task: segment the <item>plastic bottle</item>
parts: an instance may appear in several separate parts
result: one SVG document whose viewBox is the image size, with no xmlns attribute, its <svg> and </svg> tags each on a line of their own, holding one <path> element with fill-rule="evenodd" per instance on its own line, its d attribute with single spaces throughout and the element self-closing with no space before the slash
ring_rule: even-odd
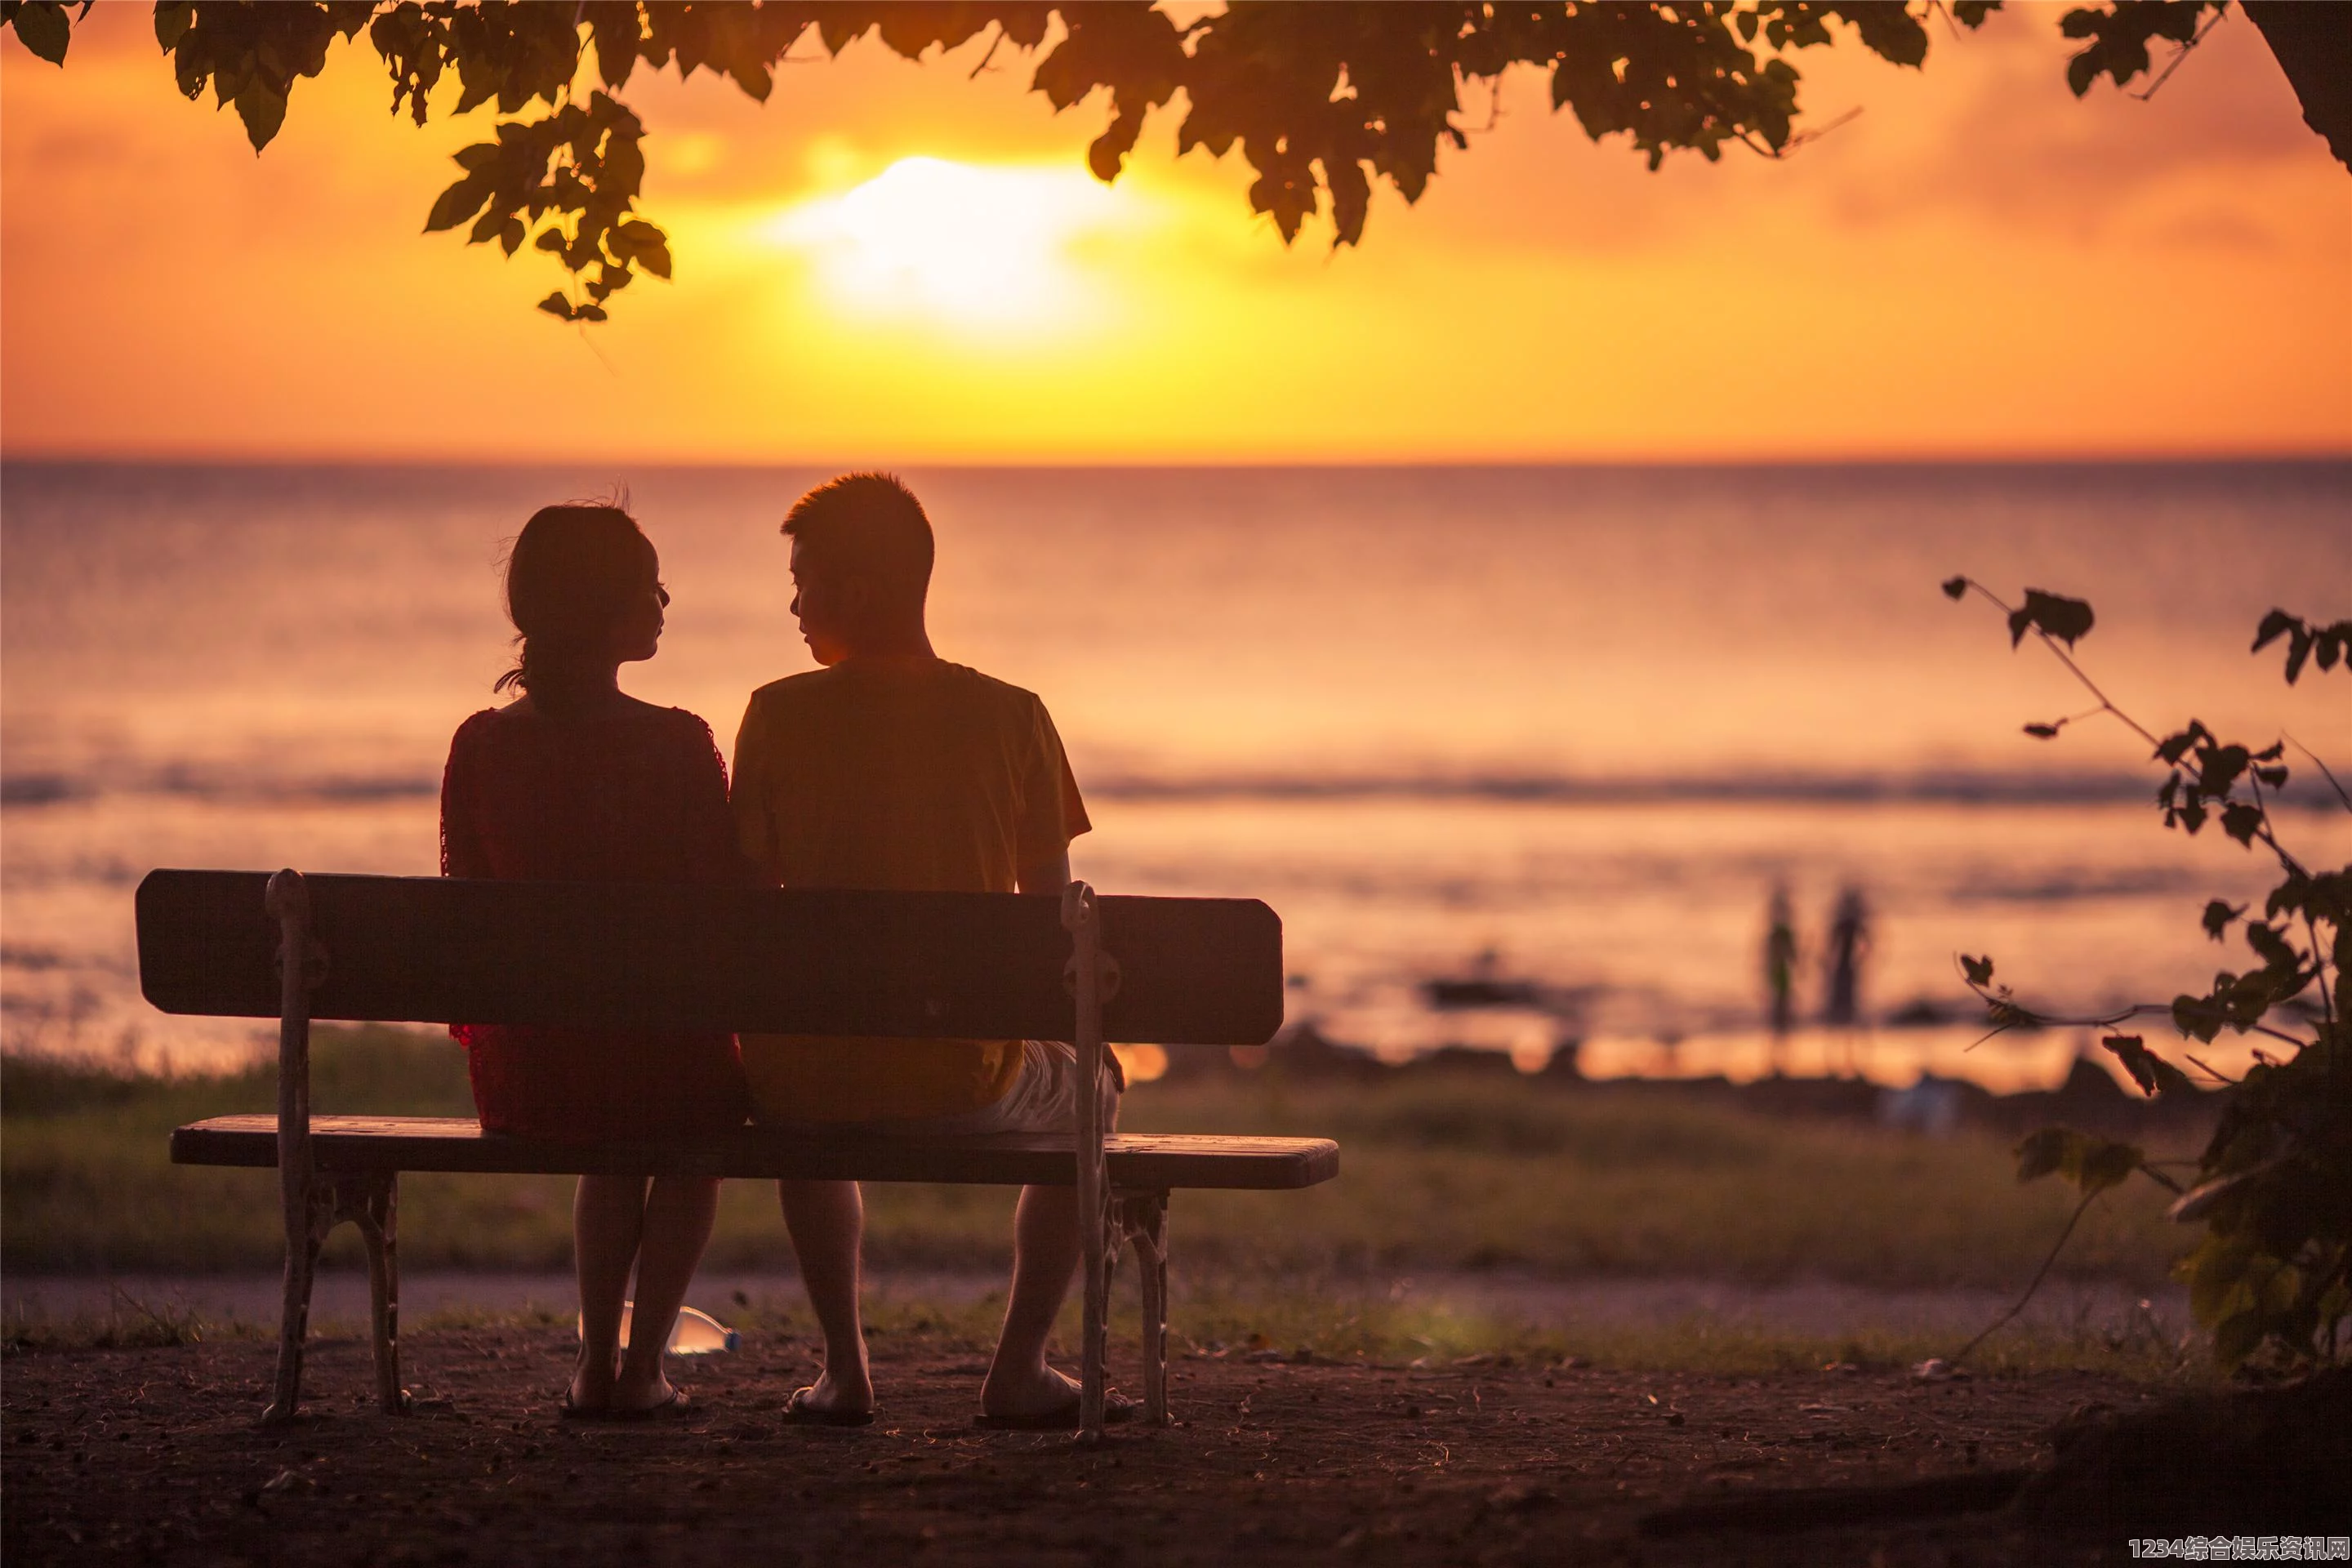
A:
<svg viewBox="0 0 2352 1568">
<path fill-rule="evenodd" d="M 666 1349 L 669 1354 L 690 1355 L 735 1351 L 739 1346 L 740 1334 L 707 1313 L 689 1306 L 681 1307 Z M 634 1315 L 633 1300 L 623 1303 L 618 1342 L 625 1346 L 629 1342 Z"/>
</svg>

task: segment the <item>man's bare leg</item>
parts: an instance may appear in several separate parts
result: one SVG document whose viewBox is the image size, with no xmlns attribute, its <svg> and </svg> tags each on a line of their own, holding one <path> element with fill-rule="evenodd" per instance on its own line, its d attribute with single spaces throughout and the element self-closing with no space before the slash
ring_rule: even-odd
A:
<svg viewBox="0 0 2352 1568">
<path fill-rule="evenodd" d="M 1046 1364 L 1045 1343 L 1081 1260 L 1076 1194 L 1072 1186 L 1031 1185 L 1023 1189 L 1016 1212 L 1014 1269 L 1006 1314 L 997 1348 L 982 1390 L 982 1412 L 995 1416 L 1043 1415 L 1066 1405 L 1076 1394 L 1076 1382 Z"/>
<path fill-rule="evenodd" d="M 825 1366 L 805 1403 L 819 1410 L 862 1411 L 873 1408 L 874 1395 L 860 1314 L 860 1264 L 863 1227 L 862 1194 L 856 1182 L 784 1181 L 778 1183 L 782 1213 L 798 1258 L 801 1274 L 825 1342 Z"/>
</svg>

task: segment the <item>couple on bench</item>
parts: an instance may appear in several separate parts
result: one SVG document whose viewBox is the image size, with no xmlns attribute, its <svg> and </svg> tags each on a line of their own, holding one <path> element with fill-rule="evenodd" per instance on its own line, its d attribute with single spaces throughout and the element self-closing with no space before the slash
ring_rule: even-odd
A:
<svg viewBox="0 0 2352 1568">
<path fill-rule="evenodd" d="M 936 657 L 924 621 L 934 536 L 919 500 L 895 478 L 865 473 L 836 479 L 802 497 L 786 517 L 794 616 L 819 668 L 753 692 L 737 738 L 732 791 L 708 724 L 691 713 L 639 702 L 618 689 L 619 666 L 655 657 L 668 602 L 654 546 L 626 510 L 612 506 L 551 506 L 532 515 L 511 548 L 505 589 L 521 658 L 496 687 L 520 698 L 467 719 L 453 739 L 442 795 L 443 873 L 461 878 L 774 885 L 810 888 L 1058 893 L 1069 880 L 1068 843 L 1090 826 L 1052 720 L 1035 695 Z M 583 1142 L 722 1132 L 747 1119 L 803 1131 L 897 1137 L 1071 1130 L 1078 1077 L 1069 1047 L 1035 1041 L 882 1040 L 457 1026 L 485 1131 Z M 682 1410 L 687 1397 L 666 1379 L 662 1352 L 716 1216 L 717 1179 L 583 1176 L 573 1210 L 583 1345 L 562 1403 L 567 1415 L 628 1420 Z M 999 1343 L 981 1390 L 981 1425 L 1033 1430 L 1076 1426 L 1078 1387 L 1045 1361 L 1046 1338 L 1080 1259 L 1074 1190 L 1032 1185 L 1018 1200 L 1012 1289 Z M 859 1312 L 863 1204 L 855 1182 L 784 1181 L 781 1204 L 825 1344 L 824 1372 L 788 1403 L 789 1423 L 867 1425 L 876 1405 Z M 619 1320 L 635 1269 L 634 1326 L 624 1355 Z M 1105 1125 L 1115 1116 L 1118 1085 L 1105 1081 Z"/>
</svg>

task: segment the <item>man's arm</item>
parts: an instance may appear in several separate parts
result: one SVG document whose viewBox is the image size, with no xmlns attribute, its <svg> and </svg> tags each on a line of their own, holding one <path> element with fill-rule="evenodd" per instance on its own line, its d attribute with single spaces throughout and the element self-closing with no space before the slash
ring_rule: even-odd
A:
<svg viewBox="0 0 2352 1568">
<path fill-rule="evenodd" d="M 1047 894 L 1058 896 L 1071 880 L 1069 856 L 1066 847 L 1053 854 L 1020 867 L 1016 869 L 1016 888 L 1022 894 Z"/>
</svg>

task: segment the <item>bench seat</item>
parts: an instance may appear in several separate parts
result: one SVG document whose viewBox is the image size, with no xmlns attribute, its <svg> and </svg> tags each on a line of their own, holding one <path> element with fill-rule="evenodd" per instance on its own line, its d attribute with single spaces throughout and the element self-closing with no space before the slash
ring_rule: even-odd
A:
<svg viewBox="0 0 2352 1568">
<path fill-rule="evenodd" d="M 724 1135 L 634 1144 L 552 1142 L 485 1133 L 473 1119 L 321 1114 L 310 1118 L 313 1166 L 327 1173 L 442 1172 L 584 1174 L 657 1174 L 984 1184 L 1074 1184 L 1076 1166 L 1073 1139 L 1048 1135 L 1001 1134 L 922 1141 L 865 1136 L 835 1140 L 750 1128 Z M 1296 1190 L 1332 1179 L 1338 1173 L 1339 1145 L 1329 1140 L 1216 1135 L 1111 1134 L 1104 1140 L 1110 1184 L 1116 1190 L 1164 1193 L 1175 1189 Z M 275 1114 L 215 1117 L 175 1129 L 169 1143 L 173 1163 L 273 1168 L 278 1161 L 278 1128 Z"/>
</svg>

